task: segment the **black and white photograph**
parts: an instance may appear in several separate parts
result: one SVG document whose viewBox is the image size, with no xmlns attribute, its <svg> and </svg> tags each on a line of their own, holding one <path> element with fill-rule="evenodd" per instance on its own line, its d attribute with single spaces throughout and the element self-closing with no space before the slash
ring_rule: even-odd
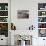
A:
<svg viewBox="0 0 46 46">
<path fill-rule="evenodd" d="M 17 10 L 17 18 L 20 19 L 28 19 L 29 17 L 29 10 Z"/>
</svg>

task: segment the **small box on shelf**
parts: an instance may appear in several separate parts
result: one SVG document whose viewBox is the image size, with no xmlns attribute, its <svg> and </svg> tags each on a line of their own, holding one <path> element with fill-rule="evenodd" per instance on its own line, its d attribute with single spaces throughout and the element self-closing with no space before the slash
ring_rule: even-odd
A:
<svg viewBox="0 0 46 46">
<path fill-rule="evenodd" d="M 8 19 L 9 18 L 5 17 L 0 17 L 0 22 L 8 22 L 7 18 Z"/>
<path fill-rule="evenodd" d="M 8 10 L 8 6 L 5 6 L 5 10 Z"/>
<path fill-rule="evenodd" d="M 46 22 L 46 17 L 38 17 L 38 22 Z"/>
<path fill-rule="evenodd" d="M 38 11 L 38 16 L 46 16 L 46 11 Z"/>
<path fill-rule="evenodd" d="M 46 3 L 38 3 L 38 10 L 45 10 L 46 8 Z"/>
<path fill-rule="evenodd" d="M 44 10 L 44 8 L 40 8 L 40 10 Z"/>
<path fill-rule="evenodd" d="M 46 28 L 46 23 L 38 23 L 38 28 Z"/>
<path fill-rule="evenodd" d="M 39 33 L 39 37 L 46 37 L 46 29 L 40 29 L 37 31 L 39 31 L 38 35 Z"/>
</svg>

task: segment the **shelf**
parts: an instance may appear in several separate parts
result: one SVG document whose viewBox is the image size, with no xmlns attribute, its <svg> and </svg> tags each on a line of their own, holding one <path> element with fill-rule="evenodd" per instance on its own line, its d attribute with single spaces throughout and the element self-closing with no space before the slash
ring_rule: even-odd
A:
<svg viewBox="0 0 46 46">
<path fill-rule="evenodd" d="M 40 29 L 46 29 L 46 28 L 37 28 Z"/>
<path fill-rule="evenodd" d="M 46 37 L 46 3 L 38 3 L 38 36 L 41 37 Z"/>
<path fill-rule="evenodd" d="M 46 22 L 37 22 L 40 23 L 46 23 Z"/>
<path fill-rule="evenodd" d="M 0 10 L 1 11 L 9 11 L 7 10 Z"/>
<path fill-rule="evenodd" d="M 9 23 L 7 22 L 0 22 L 1 23 Z"/>
<path fill-rule="evenodd" d="M 0 16 L 1 17 L 9 17 L 7 16 Z"/>
<path fill-rule="evenodd" d="M 37 16 L 40 17 L 46 17 L 46 15 L 42 16 Z"/>
<path fill-rule="evenodd" d="M 0 28 L 1 32 L 0 30 L 0 35 L 5 35 L 5 37 L 8 37 L 8 22 L 9 24 L 8 19 L 8 3 L 0 3 Z"/>
<path fill-rule="evenodd" d="M 46 10 L 37 10 L 40 11 L 46 11 Z"/>
</svg>

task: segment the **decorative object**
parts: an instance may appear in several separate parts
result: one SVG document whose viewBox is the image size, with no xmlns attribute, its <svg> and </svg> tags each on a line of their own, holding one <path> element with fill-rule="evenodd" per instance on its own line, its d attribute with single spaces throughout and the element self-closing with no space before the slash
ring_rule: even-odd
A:
<svg viewBox="0 0 46 46">
<path fill-rule="evenodd" d="M 40 8 L 40 10 L 44 10 L 44 8 Z"/>
<path fill-rule="evenodd" d="M 46 29 L 39 29 L 39 37 L 46 37 Z"/>
<path fill-rule="evenodd" d="M 45 10 L 46 8 L 46 3 L 38 3 L 38 10 Z"/>
<path fill-rule="evenodd" d="M 45 15 L 45 12 L 42 12 L 42 15 Z"/>
<path fill-rule="evenodd" d="M 8 16 L 8 11 L 0 11 L 0 16 Z"/>
<path fill-rule="evenodd" d="M 5 6 L 5 10 L 8 10 L 8 6 Z"/>
<path fill-rule="evenodd" d="M 0 17 L 0 22 L 9 22 L 7 21 L 8 17 Z"/>
<path fill-rule="evenodd" d="M 38 28 L 46 28 L 46 23 L 41 24 L 40 22 L 38 25 Z"/>
<path fill-rule="evenodd" d="M 16 30 L 16 26 L 12 23 L 11 24 L 11 30 Z"/>
<path fill-rule="evenodd" d="M 0 9 L 1 11 L 1 7 L 0 5 Z"/>
<path fill-rule="evenodd" d="M 38 17 L 38 22 L 46 22 L 46 17 Z"/>
<path fill-rule="evenodd" d="M 18 46 L 28 46 L 32 45 L 32 36 L 30 35 L 20 35 L 19 34 L 15 35 L 15 37 L 16 41 L 15 39 L 15 45 Z"/>
<path fill-rule="evenodd" d="M 25 46 L 25 41 L 23 40 L 21 40 L 21 46 Z"/>
<path fill-rule="evenodd" d="M 27 46 L 28 44 L 30 45 L 31 44 L 32 45 L 32 36 L 29 35 L 19 35 L 22 40 L 25 41 L 25 43 Z M 28 43 L 28 42 L 30 42 Z M 26 42 L 27 41 L 27 42 Z"/>
<path fill-rule="evenodd" d="M 35 27 L 32 25 L 30 27 L 29 25 L 29 30 L 34 30 Z"/>
<path fill-rule="evenodd" d="M 17 18 L 20 19 L 26 19 L 27 18 L 28 20 L 29 16 L 29 10 L 18 10 L 17 13 Z"/>
<path fill-rule="evenodd" d="M 38 16 L 46 16 L 46 11 L 38 11 Z"/>
<path fill-rule="evenodd" d="M 0 35 L 5 35 L 5 37 L 8 37 L 8 24 L 6 23 L 0 23 Z"/>
<path fill-rule="evenodd" d="M 0 3 L 0 10 L 8 10 L 8 3 Z"/>
</svg>

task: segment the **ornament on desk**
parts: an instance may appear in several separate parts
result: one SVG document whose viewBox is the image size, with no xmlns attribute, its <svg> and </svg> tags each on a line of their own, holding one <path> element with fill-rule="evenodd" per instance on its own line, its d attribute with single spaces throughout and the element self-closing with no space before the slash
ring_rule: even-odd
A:
<svg viewBox="0 0 46 46">
<path fill-rule="evenodd" d="M 33 26 L 29 26 L 29 30 L 34 30 L 35 27 L 32 25 Z"/>
<path fill-rule="evenodd" d="M 12 23 L 11 24 L 11 30 L 16 30 L 16 26 Z"/>
</svg>

